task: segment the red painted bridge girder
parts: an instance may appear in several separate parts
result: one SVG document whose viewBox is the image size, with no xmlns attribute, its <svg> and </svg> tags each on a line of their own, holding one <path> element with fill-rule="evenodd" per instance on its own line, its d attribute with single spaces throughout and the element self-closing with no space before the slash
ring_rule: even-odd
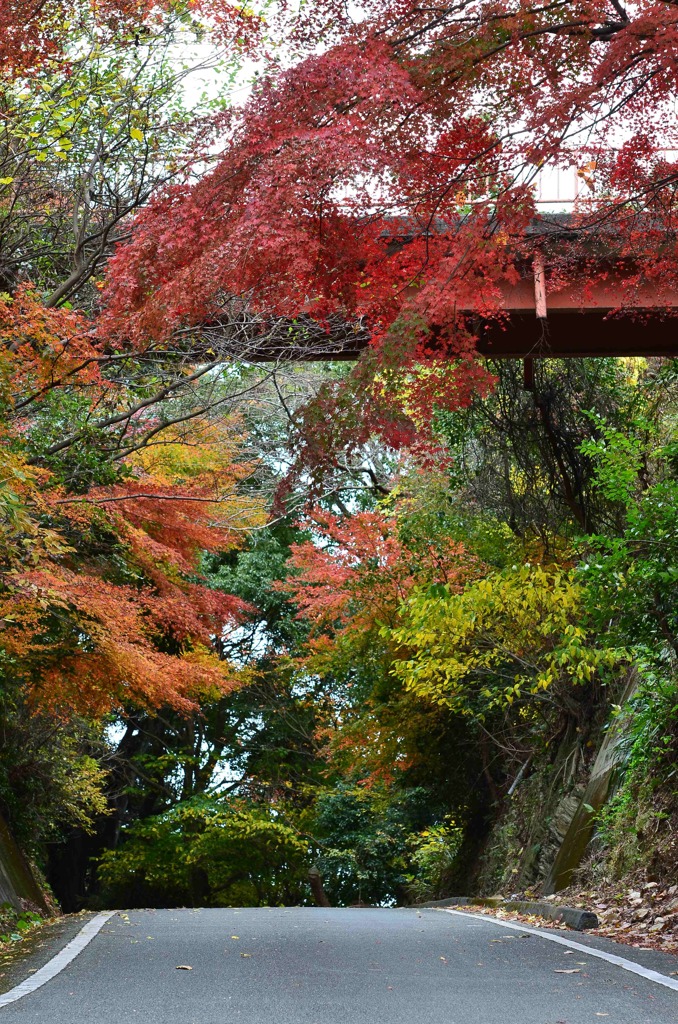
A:
<svg viewBox="0 0 678 1024">
<path fill-rule="evenodd" d="M 468 326 L 477 339 L 478 352 L 489 358 L 548 358 L 650 356 L 678 356 L 678 287 L 641 286 L 630 295 L 623 282 L 611 276 L 604 282 L 592 286 L 586 282 L 551 291 L 537 273 L 504 287 L 499 316 L 484 319 L 473 309 L 459 311 L 468 315 Z M 306 358 L 344 360 L 356 359 L 367 343 L 367 335 L 357 335 L 337 345 L 329 345 L 327 353 L 315 353 Z"/>
<path fill-rule="evenodd" d="M 678 288 L 673 286 L 639 285 L 629 290 L 623 281 L 611 275 L 604 281 L 591 285 L 585 282 L 552 291 L 544 285 L 542 268 L 536 267 L 533 278 L 523 278 L 515 284 L 504 286 L 501 304 L 505 317 L 484 321 L 469 311 L 473 329 L 478 338 L 478 350 L 487 357 L 519 358 L 540 357 L 669 356 L 678 355 Z"/>
<path fill-rule="evenodd" d="M 468 307 L 456 306 L 456 310 L 466 321 L 466 326 L 476 338 L 479 353 L 489 358 L 542 358 L 652 356 L 667 357 L 678 356 L 678 280 L 642 281 L 630 261 L 605 265 L 599 258 L 593 279 L 587 275 L 584 259 L 578 268 L 575 258 L 570 283 L 556 283 L 548 270 L 548 252 L 568 255 L 570 217 L 543 215 L 525 232 L 543 243 L 529 263 L 525 256 L 516 258 L 517 279 L 503 283 L 499 302 L 495 291 L 484 296 L 481 279 Z M 282 357 L 301 360 L 355 360 L 369 343 L 368 329 L 351 329 L 345 322 L 327 334 L 317 325 L 311 345 L 272 342 L 254 358 L 267 362 Z M 409 228 L 402 236 L 393 235 L 389 244 L 396 251 L 409 243 L 417 230 Z M 493 310 L 493 315 L 482 316 L 477 310 Z"/>
</svg>

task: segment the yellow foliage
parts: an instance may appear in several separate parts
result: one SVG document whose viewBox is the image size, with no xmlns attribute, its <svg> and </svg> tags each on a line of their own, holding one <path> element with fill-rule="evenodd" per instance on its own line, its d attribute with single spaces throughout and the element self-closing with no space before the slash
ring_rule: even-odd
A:
<svg viewBox="0 0 678 1024">
<path fill-rule="evenodd" d="M 548 691 L 555 681 L 565 679 L 577 684 L 587 682 L 610 661 L 610 654 L 597 650 L 589 643 L 586 628 L 582 625 L 581 590 L 571 570 L 527 564 L 492 574 L 455 595 L 437 587 L 435 592 L 419 589 L 409 598 L 405 623 L 389 635 L 401 646 L 401 658 L 392 669 L 410 690 L 427 699 L 482 718 L 492 707 L 509 706 Z"/>
<path fill-rule="evenodd" d="M 153 477 L 156 481 L 171 485 L 179 485 L 210 475 L 220 479 L 226 477 L 233 481 L 242 478 L 253 468 L 238 460 L 239 451 L 242 441 L 242 433 L 237 430 L 237 421 L 222 421 L 218 423 L 204 421 L 191 423 L 190 434 L 165 430 L 157 441 L 139 451 L 128 461 Z"/>
</svg>

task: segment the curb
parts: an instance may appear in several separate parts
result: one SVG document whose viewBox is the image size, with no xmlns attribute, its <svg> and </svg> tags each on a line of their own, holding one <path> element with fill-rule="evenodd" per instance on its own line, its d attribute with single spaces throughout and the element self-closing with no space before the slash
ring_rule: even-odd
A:
<svg viewBox="0 0 678 1024">
<path fill-rule="evenodd" d="M 573 930 L 581 931 L 598 927 L 599 922 L 596 914 L 590 911 L 542 902 L 518 901 L 505 900 L 500 897 L 477 898 L 459 897 L 451 897 L 446 899 L 426 902 L 414 905 L 418 908 L 436 908 L 472 906 L 483 906 L 538 916 L 556 923 L 563 923 Z"/>
</svg>

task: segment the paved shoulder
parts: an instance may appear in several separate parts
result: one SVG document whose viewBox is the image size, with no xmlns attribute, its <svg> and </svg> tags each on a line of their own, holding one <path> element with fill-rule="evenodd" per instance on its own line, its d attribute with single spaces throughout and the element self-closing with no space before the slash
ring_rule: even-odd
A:
<svg viewBox="0 0 678 1024">
<path fill-rule="evenodd" d="M 93 913 L 82 913 L 75 915 L 66 915 L 40 925 L 36 930 L 31 932 L 21 941 L 0 957 L 0 996 L 19 985 L 56 957 L 60 951 L 79 935 L 85 925 L 97 916 Z"/>
<path fill-rule="evenodd" d="M 31 1024 L 126 1024 L 137 1019 L 147 1024 L 418 1024 L 598 1024 L 677 1024 L 678 994 L 607 962 L 550 942 L 541 935 L 501 929 L 492 919 L 433 911 L 278 908 L 274 909 L 142 911 L 114 916 L 67 968 L 37 991 L 0 1010 L 0 1022 Z"/>
</svg>

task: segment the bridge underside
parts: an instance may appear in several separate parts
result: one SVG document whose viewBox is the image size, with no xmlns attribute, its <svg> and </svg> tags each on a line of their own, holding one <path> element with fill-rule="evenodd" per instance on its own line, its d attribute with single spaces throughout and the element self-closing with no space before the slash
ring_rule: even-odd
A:
<svg viewBox="0 0 678 1024">
<path fill-rule="evenodd" d="M 567 215 L 541 215 L 526 232 L 542 242 L 531 259 L 517 256 L 515 266 L 517 274 L 484 295 L 484 281 L 478 278 L 477 305 L 457 306 L 457 312 L 466 318 L 466 326 L 477 339 L 478 352 L 489 358 L 513 358 L 518 359 L 596 357 L 678 357 L 678 287 L 670 277 L 646 279 L 630 261 L 614 260 L 607 265 L 599 257 L 595 273 L 575 264 L 567 281 L 549 271 L 549 254 L 568 254 L 570 219 Z M 290 342 L 289 333 L 279 348 L 274 337 L 265 359 L 283 357 L 305 360 L 353 360 L 369 345 L 368 331 L 336 321 L 328 333 L 308 322 L 305 342 Z M 497 308 L 499 317 L 481 319 L 476 310 Z M 395 250 L 407 244 L 412 234 L 390 241 Z"/>
<path fill-rule="evenodd" d="M 589 281 L 584 277 L 550 290 L 542 258 L 537 256 L 531 269 L 524 268 L 521 279 L 504 287 L 500 306 L 504 314 L 502 318 L 483 322 L 476 318 L 469 321 L 478 340 L 478 349 L 484 355 L 497 358 L 665 356 L 678 355 L 678 294 L 672 282 L 637 282 L 632 285 L 620 275 L 612 273 L 604 280 Z"/>
<path fill-rule="evenodd" d="M 509 311 L 501 320 L 484 321 L 470 316 L 469 327 L 478 340 L 478 352 L 489 358 L 561 358 L 651 356 L 671 357 L 678 356 L 678 316 L 659 314 L 656 309 L 637 309 L 630 315 L 619 315 L 599 309 L 571 310 L 550 310 L 546 318 L 537 317 L 533 310 Z M 313 346 L 275 346 L 258 357 L 264 361 L 285 357 L 305 361 L 349 361 L 357 358 L 369 342 L 366 331 L 334 339 L 330 336 L 323 344 L 316 338 Z"/>
<path fill-rule="evenodd" d="M 606 315 L 605 311 L 588 309 L 580 312 L 552 310 L 545 319 L 536 317 L 534 312 L 512 312 L 503 323 L 495 322 L 474 324 L 474 331 L 478 338 L 478 349 L 485 356 L 498 358 L 662 356 L 678 356 L 678 316 L 659 316 L 656 311 L 638 311 L 632 316 Z"/>
<path fill-rule="evenodd" d="M 535 260 L 535 266 L 524 271 L 522 278 L 505 285 L 497 303 L 498 316 L 483 319 L 471 308 L 458 310 L 466 319 L 466 327 L 477 339 L 478 352 L 489 358 L 513 358 L 520 359 L 547 358 L 655 356 L 663 357 L 678 356 L 678 291 L 671 282 L 636 285 L 631 292 L 620 277 L 600 282 L 576 281 L 565 287 L 548 290 L 543 265 Z M 370 342 L 367 329 L 350 325 L 337 318 L 328 331 L 310 319 L 290 335 L 291 324 L 283 324 L 280 333 L 271 336 L 266 347 L 258 350 L 256 358 L 265 361 L 283 358 L 309 361 L 355 360 Z M 479 293 L 479 305 L 491 309 L 492 301 L 482 302 L 483 294 Z"/>
</svg>

